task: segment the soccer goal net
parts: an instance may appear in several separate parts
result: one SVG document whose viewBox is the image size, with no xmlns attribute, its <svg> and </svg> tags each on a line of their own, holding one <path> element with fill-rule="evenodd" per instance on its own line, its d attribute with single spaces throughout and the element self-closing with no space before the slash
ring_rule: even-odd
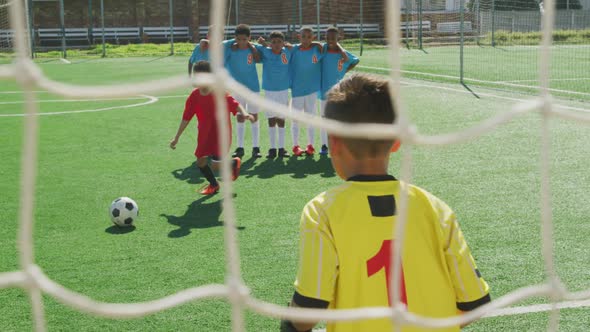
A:
<svg viewBox="0 0 590 332">
<path fill-rule="evenodd" d="M 386 1 L 374 6 L 360 2 L 357 9 L 334 7 L 340 18 L 358 13 L 362 3 L 364 14 L 368 9 L 380 17 L 379 32 L 390 47 L 379 50 L 390 66 L 384 73 L 391 77 L 391 92 L 395 99 L 398 121 L 393 125 L 346 125 L 301 113 L 291 112 L 285 107 L 265 99 L 232 80 L 223 66 L 221 45 L 224 29 L 214 29 L 210 35 L 212 74 L 199 76 L 190 81 L 185 74 L 147 82 L 106 86 L 80 86 L 57 82 L 44 75 L 29 57 L 24 1 L 0 2 L 0 28 L 11 31 L 11 37 L 1 44 L 2 49 L 13 49 L 18 61 L 0 66 L 0 78 L 18 82 L 24 93 L 25 102 L 18 234 L 19 270 L 0 273 L 0 288 L 22 288 L 30 299 L 35 330 L 44 331 L 47 327 L 43 296 L 52 298 L 76 310 L 103 317 L 116 318 L 142 317 L 198 300 L 215 297 L 226 299 L 232 307 L 232 331 L 244 331 L 244 311 L 249 310 L 268 316 L 292 320 L 335 321 L 387 318 L 399 324 L 434 328 L 459 325 L 485 317 L 543 311 L 551 311 L 549 331 L 557 331 L 560 308 L 590 306 L 590 290 L 571 292 L 563 285 L 556 270 L 553 254 L 554 243 L 550 191 L 550 119 L 557 117 L 590 124 L 590 116 L 553 107 L 551 75 L 556 53 L 554 23 L 558 19 L 555 0 L 545 0 L 542 11 L 531 14 L 540 29 L 528 62 L 539 63 L 526 70 L 539 93 L 533 98 L 514 105 L 512 109 L 462 131 L 445 135 L 431 136 L 420 133 L 411 121 L 400 92 L 402 52 L 404 40 L 417 39 L 428 30 L 438 29 L 438 24 L 447 23 L 442 29 L 455 31 L 458 17 L 461 25 L 465 26 L 465 9 L 477 6 L 477 2 L 451 1 L 431 1 L 431 11 L 441 5 L 459 9 L 460 13 L 441 23 L 422 15 L 427 11 L 423 2 Z M 49 277 L 35 262 L 33 230 L 36 169 L 38 164 L 39 115 L 35 91 L 40 89 L 62 96 L 85 98 L 124 97 L 190 87 L 194 85 L 212 87 L 218 105 L 221 145 L 228 145 L 228 125 L 222 118 L 226 111 L 223 99 L 225 91 L 241 96 L 262 109 L 271 109 L 289 119 L 343 136 L 373 138 L 398 138 L 403 142 L 401 172 L 402 183 L 412 183 L 412 151 L 415 146 L 429 145 L 436 146 L 462 143 L 492 131 L 523 113 L 537 113 L 542 117 L 541 178 L 541 208 L 542 252 L 547 278 L 542 283 L 517 289 L 473 311 L 460 316 L 445 318 L 420 317 L 407 311 L 400 301 L 399 294 L 394 294 L 391 307 L 365 308 L 341 310 L 322 310 L 291 308 L 259 300 L 251 294 L 240 273 L 240 256 L 231 181 L 222 181 L 226 266 L 226 282 L 190 288 L 153 301 L 133 303 L 105 303 L 69 289 Z M 263 9 L 255 5 L 234 9 L 234 14 L 226 7 L 227 1 L 211 1 L 207 23 L 222 28 L 235 16 L 239 18 Z M 483 0 L 477 16 L 473 16 L 472 29 L 479 31 L 480 43 L 502 43 L 498 32 L 492 37 L 487 27 L 504 21 L 498 13 L 485 13 Z M 396 228 L 391 234 L 403 234 L 407 220 L 407 186 L 403 185 Z M 316 15 L 309 8 L 296 6 L 297 1 L 290 1 L 289 12 L 295 17 L 304 18 Z M 392 253 L 392 285 L 399 285 L 400 249 Z M 510 307 L 533 296 L 551 299 L 548 304 L 528 307 Z M 230 160 L 224 157 L 221 172 L 223 179 L 231 179 Z M 313 23 L 293 20 L 289 23 L 296 26 Z M 373 23 L 363 18 L 362 30 Z M 8 15 L 12 25 L 6 25 Z M 323 22 L 337 23 L 329 19 Z M 361 29 L 358 23 L 353 29 Z M 368 32 L 356 30 L 358 34 Z"/>
<path fill-rule="evenodd" d="M 2 58 L 6 58 L 12 55 L 13 51 L 12 45 L 13 41 L 13 31 L 10 27 L 9 18 L 9 7 L 13 0 L 0 0 L 0 55 Z"/>
<path fill-rule="evenodd" d="M 477 37 L 475 41 L 479 47 L 467 47 L 465 57 L 465 76 L 474 80 L 486 81 L 493 85 L 507 87 L 512 89 L 533 90 L 539 85 L 539 50 L 542 44 L 542 29 L 548 2 L 523 0 L 513 1 L 497 1 L 475 0 L 468 3 L 467 9 L 477 24 L 473 27 Z M 549 83 L 552 93 L 572 97 L 588 97 L 588 68 L 574 59 L 590 57 L 590 45 L 585 41 L 590 31 L 590 9 L 582 7 L 580 1 L 555 1 L 554 22 L 552 31 L 553 47 Z M 512 59 L 513 67 L 501 69 L 506 58 Z M 483 63 L 497 70 L 481 70 Z"/>
</svg>

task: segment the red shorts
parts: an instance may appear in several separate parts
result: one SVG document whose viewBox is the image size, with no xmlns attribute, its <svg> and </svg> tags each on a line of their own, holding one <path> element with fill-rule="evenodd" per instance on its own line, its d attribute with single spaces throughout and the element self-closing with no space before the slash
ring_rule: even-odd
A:
<svg viewBox="0 0 590 332">
<path fill-rule="evenodd" d="M 197 146 L 195 150 L 194 155 L 198 158 L 209 156 L 213 156 L 220 157 L 228 153 L 229 152 L 229 148 L 225 151 L 221 151 L 220 145 L 217 139 L 206 139 L 202 141 L 200 139 L 197 143 Z M 230 139 L 230 146 L 231 144 L 231 137 Z"/>
</svg>

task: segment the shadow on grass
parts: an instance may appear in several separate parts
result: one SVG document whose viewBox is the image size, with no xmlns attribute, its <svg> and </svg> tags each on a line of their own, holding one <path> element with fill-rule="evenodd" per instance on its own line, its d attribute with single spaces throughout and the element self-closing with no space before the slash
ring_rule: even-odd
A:
<svg viewBox="0 0 590 332">
<path fill-rule="evenodd" d="M 171 173 L 177 180 L 185 181 L 190 184 L 199 184 L 205 182 L 205 180 L 202 175 L 196 164 L 196 160 L 190 165 L 183 169 L 177 169 L 172 171 Z"/>
<path fill-rule="evenodd" d="M 331 163 L 330 158 L 326 156 L 321 156 L 317 158 L 310 156 L 293 157 L 293 156 L 289 158 L 279 158 L 271 159 L 261 158 L 262 162 L 254 163 L 253 159 L 249 159 L 242 164 L 240 175 L 248 178 L 257 177 L 261 179 L 268 179 L 278 175 L 288 174 L 297 179 L 301 178 L 305 178 L 309 175 L 319 174 L 323 177 L 333 177 L 336 175 Z"/>
<path fill-rule="evenodd" d="M 480 99 L 479 95 L 472 90 L 469 86 L 464 83 L 461 83 L 461 84 L 467 91 L 471 92 L 472 95 L 478 99 Z"/>
<path fill-rule="evenodd" d="M 321 177 L 332 177 L 336 176 L 335 172 L 331 164 L 331 160 L 328 156 L 320 155 L 319 157 L 307 156 L 269 159 L 263 158 L 258 159 L 250 157 L 242 160 L 240 175 L 248 178 L 257 177 L 261 179 L 268 179 L 278 175 L 290 174 L 295 179 L 304 178 L 310 175 L 320 174 Z M 178 180 L 185 181 L 190 184 L 198 184 L 206 182 L 195 162 L 183 169 L 176 169 L 170 173 Z"/>
<path fill-rule="evenodd" d="M 135 231 L 136 227 L 135 226 L 123 227 L 113 225 L 105 229 L 106 234 L 107 233 L 116 235 L 125 234 Z"/>
<path fill-rule="evenodd" d="M 204 196 L 188 205 L 186 212 L 181 216 L 177 216 L 162 214 L 160 216 L 165 217 L 168 223 L 179 227 L 179 228 L 171 231 L 167 236 L 171 238 L 177 238 L 186 236 L 190 234 L 192 229 L 206 228 L 224 226 L 220 218 L 222 210 L 222 200 L 218 199 L 209 203 L 204 203 L 218 195 L 213 195 L 211 196 Z M 236 229 L 241 230 L 246 228 L 241 226 Z"/>
</svg>

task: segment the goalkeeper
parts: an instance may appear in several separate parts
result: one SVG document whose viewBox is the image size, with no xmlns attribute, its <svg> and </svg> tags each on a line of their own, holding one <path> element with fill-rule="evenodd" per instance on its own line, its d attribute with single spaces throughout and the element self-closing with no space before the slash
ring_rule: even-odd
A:
<svg viewBox="0 0 590 332">
<path fill-rule="evenodd" d="M 397 222 L 398 205 L 402 183 L 388 173 L 390 150 L 394 143 L 394 139 L 376 140 L 329 135 L 332 164 L 337 174 L 347 182 L 317 196 L 304 207 L 300 222 L 299 265 L 291 306 L 311 308 L 336 308 L 334 309 L 392 306 L 391 293 L 396 293 L 409 312 L 426 317 L 440 318 L 453 316 L 460 312 L 472 310 L 490 301 L 489 288 L 477 267 L 453 211 L 443 201 L 421 188 L 408 184 L 408 212 L 401 258 L 401 270 L 400 283 L 390 290 L 391 247 L 399 238 L 391 233 Z M 373 123 L 394 124 L 395 114 L 388 88 L 388 80 L 377 76 L 355 74 L 343 80 L 329 92 L 325 113 L 326 118 L 348 123 Z M 327 323 L 327 331 L 392 331 L 394 326 L 390 318 Z M 312 329 L 316 322 L 299 322 L 281 321 L 281 331 L 306 331 Z M 431 331 L 423 328 L 403 327 L 402 331 Z M 434 331 L 460 331 L 459 325 Z"/>
</svg>

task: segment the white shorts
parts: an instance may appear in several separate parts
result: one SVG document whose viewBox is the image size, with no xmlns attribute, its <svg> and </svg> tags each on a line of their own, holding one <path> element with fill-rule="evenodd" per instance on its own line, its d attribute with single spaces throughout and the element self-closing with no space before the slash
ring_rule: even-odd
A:
<svg viewBox="0 0 590 332">
<path fill-rule="evenodd" d="M 234 99 L 250 114 L 258 114 L 259 110 L 258 107 L 252 104 L 249 104 L 245 98 L 241 96 L 237 95 L 234 96 Z"/>
<path fill-rule="evenodd" d="M 317 111 L 316 106 L 317 108 L 317 93 L 313 93 L 305 96 L 295 97 L 292 98 L 292 107 L 293 111 L 302 111 L 302 110 L 306 113 L 314 114 L 315 115 Z"/>
<path fill-rule="evenodd" d="M 280 91 L 265 91 L 265 96 L 267 99 L 288 107 L 289 101 L 289 97 L 288 90 L 284 90 Z M 276 118 L 283 119 L 286 117 L 283 115 L 268 110 L 266 111 L 267 117 L 268 118 Z"/>
</svg>

